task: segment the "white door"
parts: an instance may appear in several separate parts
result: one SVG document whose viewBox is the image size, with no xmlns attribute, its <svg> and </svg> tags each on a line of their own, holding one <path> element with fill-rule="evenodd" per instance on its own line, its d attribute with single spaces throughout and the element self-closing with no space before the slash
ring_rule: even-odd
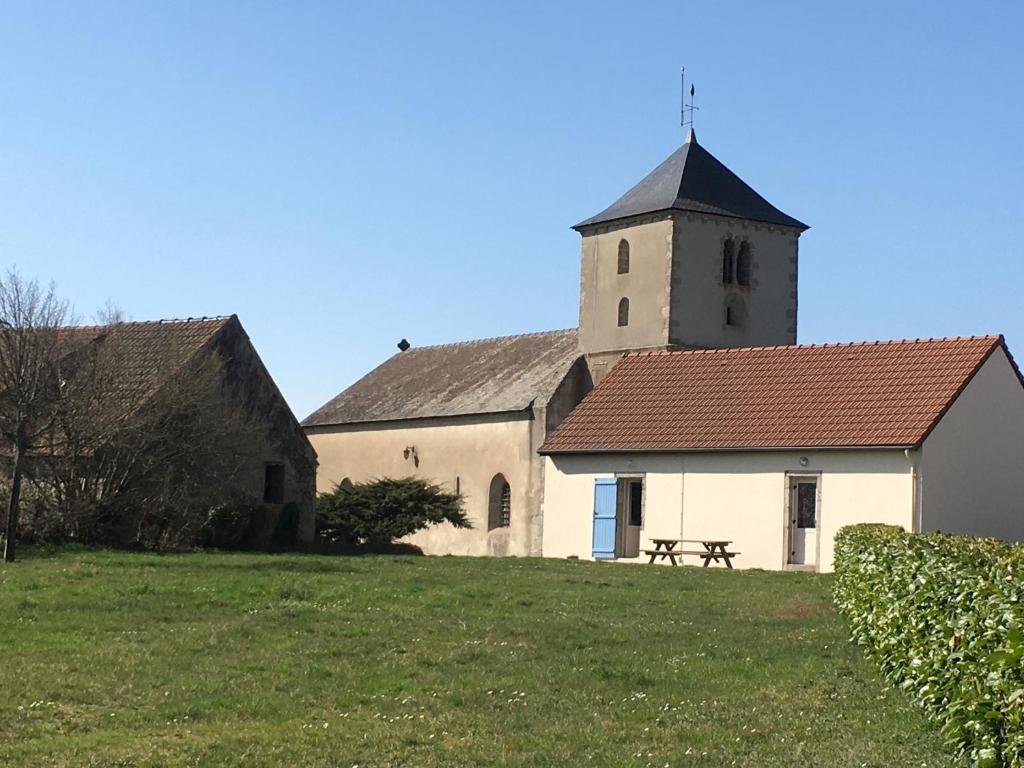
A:
<svg viewBox="0 0 1024 768">
<path fill-rule="evenodd" d="M 790 537 L 789 563 L 801 565 L 816 565 L 817 555 L 817 480 L 813 478 L 793 478 L 790 487 Z"/>
</svg>

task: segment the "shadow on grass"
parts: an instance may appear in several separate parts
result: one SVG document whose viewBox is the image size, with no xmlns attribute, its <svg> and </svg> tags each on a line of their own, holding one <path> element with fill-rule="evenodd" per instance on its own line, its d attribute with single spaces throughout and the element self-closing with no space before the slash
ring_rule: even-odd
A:
<svg viewBox="0 0 1024 768">
<path fill-rule="evenodd" d="M 108 564 L 113 567 L 137 568 L 142 567 L 174 567 L 180 563 L 182 558 L 202 558 L 204 568 L 218 570 L 250 570 L 253 566 L 252 557 L 261 557 L 260 570 L 269 571 L 315 573 L 349 573 L 355 570 L 345 563 L 351 558 L 369 555 L 392 555 L 422 557 L 423 551 L 414 545 L 399 543 L 372 546 L 344 547 L 328 543 L 316 543 L 299 547 L 273 550 L 259 549 L 150 549 L 69 543 L 56 545 L 27 545 L 20 548 L 18 561 L 45 560 L 71 556 L 106 556 L 128 554 L 143 558 L 129 561 L 112 560 Z"/>
</svg>

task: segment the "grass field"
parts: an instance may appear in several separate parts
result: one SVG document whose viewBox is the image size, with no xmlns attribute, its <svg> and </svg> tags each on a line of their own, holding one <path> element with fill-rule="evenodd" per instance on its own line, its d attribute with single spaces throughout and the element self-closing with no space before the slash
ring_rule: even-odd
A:
<svg viewBox="0 0 1024 768">
<path fill-rule="evenodd" d="M 23 561 L 0 567 L 0 766 L 423 766 L 950 766 L 936 734 L 903 695 L 886 689 L 856 649 L 829 603 L 829 577 L 540 560 L 223 554 L 152 555 L 66 549 L 55 554 L 27 552 Z"/>
</svg>

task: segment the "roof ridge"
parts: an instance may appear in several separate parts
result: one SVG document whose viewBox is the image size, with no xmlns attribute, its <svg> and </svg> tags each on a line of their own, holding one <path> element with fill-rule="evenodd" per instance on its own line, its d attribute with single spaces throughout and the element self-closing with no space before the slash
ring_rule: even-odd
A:
<svg viewBox="0 0 1024 768">
<path fill-rule="evenodd" d="M 70 330 L 98 330 L 105 329 L 115 326 L 167 325 L 176 324 L 194 324 L 217 321 L 228 321 L 235 315 L 220 315 L 218 316 L 209 316 L 178 318 L 165 318 L 154 320 L 124 321 L 102 324 L 64 326 Z"/>
<path fill-rule="evenodd" d="M 1004 339 L 1004 335 L 997 333 L 975 335 L 879 340 L 870 340 L 850 342 L 832 342 L 809 344 L 776 345 L 733 347 L 636 351 L 627 353 L 624 357 L 637 357 L 661 355 L 668 356 L 712 354 L 723 354 L 739 352 L 809 349 L 832 349 L 921 344 L 970 341 L 989 341 L 994 343 Z"/>
<path fill-rule="evenodd" d="M 407 352 L 398 354 L 407 354 L 412 351 L 431 350 L 449 348 L 504 340 L 560 334 L 572 332 L 578 332 L 578 328 L 567 328 L 547 331 L 538 331 L 519 334 L 510 334 L 502 336 L 487 337 L 478 339 L 474 339 L 430 345 L 420 346 L 411 346 Z"/>
</svg>

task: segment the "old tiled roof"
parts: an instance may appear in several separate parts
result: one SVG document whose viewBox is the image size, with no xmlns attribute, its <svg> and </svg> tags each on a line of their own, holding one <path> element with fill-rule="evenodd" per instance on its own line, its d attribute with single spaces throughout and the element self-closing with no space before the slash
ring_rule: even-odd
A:
<svg viewBox="0 0 1024 768">
<path fill-rule="evenodd" d="M 414 347 L 393 356 L 305 419 L 303 427 L 489 413 L 520 411 L 551 395 L 579 355 L 576 329 L 512 336 L 421 348 Z"/>
<path fill-rule="evenodd" d="M 113 375 L 109 377 L 126 407 L 138 406 L 200 351 L 230 322 L 238 322 L 235 316 L 227 317 L 116 323 L 111 325 L 61 328 L 61 346 L 70 353 L 89 345 L 102 353 L 104 364 L 113 368 Z"/>
<path fill-rule="evenodd" d="M 669 352 L 632 355 L 621 360 L 541 448 L 541 453 L 892 446 L 918 446 L 994 348 L 1005 347 L 1001 336 L 949 339 Z"/>
<path fill-rule="evenodd" d="M 602 212 L 576 225 L 576 229 L 638 215 L 671 210 L 705 213 L 752 220 L 806 230 L 806 225 L 775 208 L 697 142 L 695 134 L 691 131 L 685 144 L 613 204 Z"/>
</svg>

